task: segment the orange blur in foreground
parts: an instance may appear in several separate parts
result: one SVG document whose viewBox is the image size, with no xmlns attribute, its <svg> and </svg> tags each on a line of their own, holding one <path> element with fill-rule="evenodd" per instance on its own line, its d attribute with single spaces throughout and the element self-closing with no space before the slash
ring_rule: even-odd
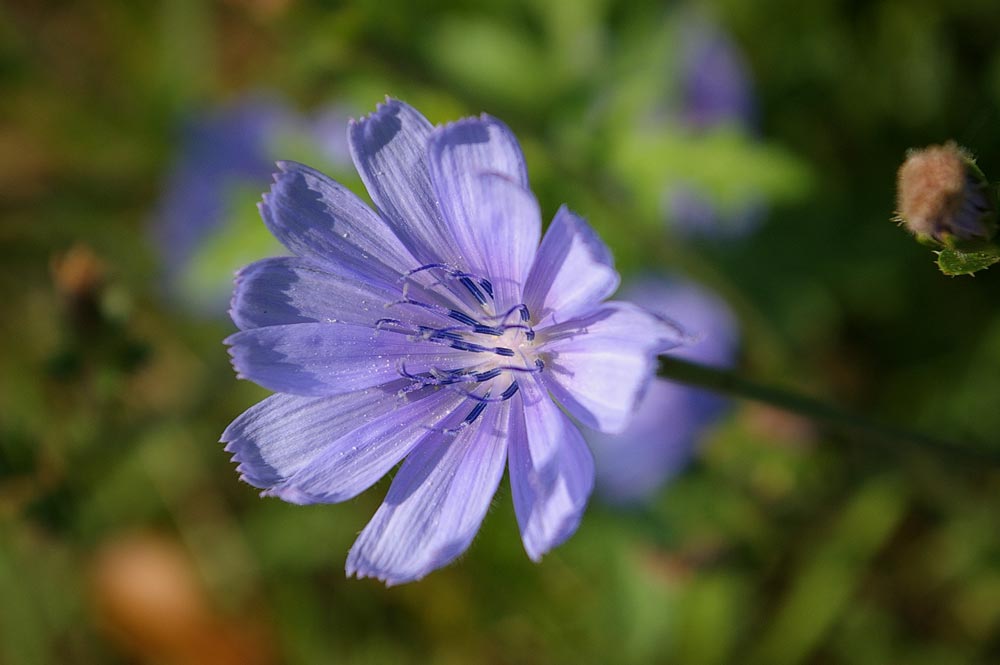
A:
<svg viewBox="0 0 1000 665">
<path fill-rule="evenodd" d="M 91 594 L 99 626 L 115 646 L 145 662 L 168 663 L 179 665 L 211 663 L 222 665 L 266 665 L 273 662 L 273 650 L 260 627 L 250 622 L 224 617 L 213 610 L 207 594 L 185 550 L 176 542 L 164 536 L 146 533 L 126 535 L 109 541 L 95 554 L 90 570 Z"/>
</svg>

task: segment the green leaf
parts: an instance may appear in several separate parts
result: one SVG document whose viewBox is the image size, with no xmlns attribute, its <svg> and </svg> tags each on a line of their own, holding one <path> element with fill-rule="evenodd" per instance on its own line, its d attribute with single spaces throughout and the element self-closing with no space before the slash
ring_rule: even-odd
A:
<svg viewBox="0 0 1000 665">
<path fill-rule="evenodd" d="M 792 583 L 750 657 L 742 662 L 765 665 L 791 665 L 804 662 L 819 648 L 838 620 L 851 613 L 855 595 L 863 590 L 865 577 L 873 559 L 885 545 L 905 514 L 908 497 L 906 488 L 893 477 L 871 479 L 858 490 L 826 528 L 826 533 L 796 571 Z"/>
<path fill-rule="evenodd" d="M 707 193 L 722 210 L 731 213 L 740 210 L 750 201 L 784 202 L 800 198 L 812 187 L 812 175 L 805 164 L 791 153 L 781 148 L 761 142 L 736 126 L 722 126 L 703 134 L 691 134 L 669 126 L 655 128 L 639 128 L 618 136 L 614 152 L 610 156 L 612 165 L 631 187 L 645 209 L 655 218 L 662 205 L 664 189 L 671 183 L 685 183 Z"/>
<path fill-rule="evenodd" d="M 943 273 L 950 276 L 965 275 L 970 275 L 987 268 L 1000 261 L 1000 254 L 995 250 L 964 252 L 952 249 L 945 249 L 938 252 L 938 266 Z"/>
<path fill-rule="evenodd" d="M 444 20 L 438 25 L 427 42 L 431 47 L 427 53 L 435 65 L 452 81 L 496 100 L 528 108 L 538 105 L 540 100 L 552 98 L 554 92 L 564 87 L 565 81 L 551 75 L 551 64 L 547 53 L 529 34 L 515 27 L 491 20 L 453 17 Z"/>
</svg>

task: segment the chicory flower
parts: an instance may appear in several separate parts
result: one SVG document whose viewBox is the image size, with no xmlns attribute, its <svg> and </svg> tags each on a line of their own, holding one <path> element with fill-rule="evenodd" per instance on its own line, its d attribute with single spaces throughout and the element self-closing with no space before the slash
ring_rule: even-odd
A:
<svg viewBox="0 0 1000 665">
<path fill-rule="evenodd" d="M 606 300 L 620 283 L 609 250 L 583 220 L 563 206 L 542 238 L 539 205 L 529 189 L 524 157 L 514 136 L 502 122 L 485 115 L 435 127 L 413 108 L 390 99 L 372 114 L 348 126 L 350 151 L 375 209 L 323 174 L 299 164 L 284 161 L 260 207 L 265 224 L 294 256 L 261 260 L 238 273 L 231 314 L 240 331 L 226 340 L 238 375 L 276 392 L 237 418 L 222 435 L 243 479 L 267 495 L 302 504 L 344 501 L 358 495 L 402 461 L 383 503 L 350 550 L 346 573 L 396 584 L 417 579 L 457 558 L 472 543 L 506 468 L 525 552 L 535 561 L 568 538 L 578 527 L 595 479 L 592 455 L 571 417 L 596 430 L 621 432 L 654 372 L 657 354 L 676 346 L 679 336 L 674 325 L 633 304 Z"/>
<path fill-rule="evenodd" d="M 696 135 L 729 127 L 752 135 L 756 122 L 756 105 L 751 70 L 739 46 L 722 27 L 698 13 L 683 16 L 679 23 L 677 98 L 673 115 L 678 127 Z M 664 198 L 666 214 L 676 230 L 685 236 L 703 238 L 733 238 L 743 236 L 758 227 L 765 211 L 763 198 L 751 195 L 745 196 L 734 205 L 725 207 L 702 185 L 684 180 L 669 183 Z"/>
<path fill-rule="evenodd" d="M 720 26 L 700 16 L 693 16 L 682 22 L 681 27 L 679 96 L 681 121 L 684 125 L 695 130 L 708 130 L 720 125 L 733 124 L 742 127 L 752 127 L 755 123 L 755 101 L 750 69 L 739 47 Z"/>
</svg>

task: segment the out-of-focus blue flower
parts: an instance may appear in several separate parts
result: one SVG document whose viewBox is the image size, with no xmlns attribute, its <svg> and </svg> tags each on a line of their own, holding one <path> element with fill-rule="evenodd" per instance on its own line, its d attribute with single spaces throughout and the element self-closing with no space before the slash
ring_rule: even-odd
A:
<svg viewBox="0 0 1000 665">
<path fill-rule="evenodd" d="M 726 401 L 713 393 L 657 379 L 650 384 L 629 427 L 619 435 L 588 431 L 586 437 L 595 455 L 598 491 L 611 502 L 625 503 L 646 500 L 687 464 L 707 427 L 724 412 Z M 703 288 L 688 282 L 647 278 L 623 290 L 623 295 L 654 312 L 667 313 L 682 320 L 693 337 L 692 343 L 674 349 L 670 355 L 714 366 L 729 366 L 734 360 L 738 343 L 737 323 L 725 303 Z"/>
<path fill-rule="evenodd" d="M 707 129 L 728 123 L 751 128 L 754 122 L 755 104 L 749 68 L 740 49 L 720 27 L 703 18 L 692 18 L 683 23 L 680 48 L 680 101 L 681 121 L 692 129 Z"/>
<path fill-rule="evenodd" d="M 349 141 L 354 162 L 377 210 L 316 170 L 285 161 L 260 209 L 267 227 L 295 256 L 255 262 L 238 275 L 231 313 L 240 331 L 227 339 L 237 374 L 277 392 L 238 417 L 222 435 L 243 479 L 271 496 L 302 504 L 343 501 L 361 493 L 403 460 L 385 499 L 348 554 L 347 573 L 395 584 L 417 579 L 459 556 L 471 544 L 507 466 L 515 510 L 526 552 L 534 561 L 576 531 L 594 482 L 593 460 L 582 435 L 560 406 L 588 427 L 621 432 L 654 371 L 657 354 L 676 345 L 676 327 L 629 302 L 604 302 L 620 282 L 608 249 L 581 218 L 561 207 L 539 246 L 541 220 L 518 142 L 504 124 L 486 115 L 435 127 L 409 106 L 390 99 L 371 115 L 350 125 Z"/>
<path fill-rule="evenodd" d="M 701 15 L 684 16 L 679 27 L 680 39 L 678 53 L 679 82 L 675 118 L 684 131 L 701 133 L 727 127 L 750 133 L 754 130 L 756 109 L 750 70 L 740 49 L 720 27 Z M 762 217 L 765 208 L 753 197 L 725 211 L 708 191 L 693 182 L 678 181 L 669 184 L 665 193 L 665 212 L 675 229 L 686 235 L 704 237 L 737 237 L 754 229 Z"/>
<path fill-rule="evenodd" d="M 346 108 L 339 105 L 332 105 L 321 108 L 306 124 L 306 134 L 315 140 L 321 156 L 325 158 L 335 167 L 347 169 L 352 168 L 348 138 L 348 134 L 345 130 L 345 125 L 349 120 L 351 114 Z"/>
<path fill-rule="evenodd" d="M 248 100 L 187 119 L 181 131 L 178 155 L 165 185 L 154 234 L 170 275 L 179 273 L 204 239 L 223 223 L 227 192 L 235 183 L 260 180 L 268 177 L 272 169 L 268 142 L 278 127 L 287 121 L 287 109 L 271 101 Z"/>
<path fill-rule="evenodd" d="M 207 112 L 190 116 L 183 124 L 178 139 L 178 152 L 165 183 L 152 228 L 155 247 L 162 260 L 167 290 L 173 297 L 194 309 L 213 314 L 224 312 L 233 272 L 252 258 L 272 253 L 279 245 L 270 242 L 262 247 L 259 238 L 249 239 L 237 227 L 242 220 L 233 214 L 234 199 L 248 189 L 257 190 L 270 178 L 281 140 L 299 137 L 314 147 L 319 155 L 335 164 L 347 162 L 346 134 L 343 128 L 347 116 L 337 107 L 326 108 L 313 119 L 300 116 L 275 98 L 251 96 Z M 218 242 L 229 245 L 224 257 L 213 255 L 206 259 L 212 262 L 211 274 L 205 275 L 203 266 L 194 267 L 206 251 L 212 252 L 220 234 L 228 234 Z M 336 118 L 340 132 L 330 131 Z M 222 258 L 228 265 L 218 265 Z M 238 246 L 243 237 L 245 247 Z"/>
</svg>

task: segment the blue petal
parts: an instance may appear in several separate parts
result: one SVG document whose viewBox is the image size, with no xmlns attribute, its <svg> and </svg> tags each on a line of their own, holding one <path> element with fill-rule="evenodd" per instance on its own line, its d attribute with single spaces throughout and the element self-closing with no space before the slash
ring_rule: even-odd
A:
<svg viewBox="0 0 1000 665">
<path fill-rule="evenodd" d="M 318 171 L 294 162 L 279 162 L 280 173 L 275 174 L 274 184 L 259 206 L 261 214 L 270 231 L 293 253 L 322 265 L 336 266 L 366 280 L 378 280 L 392 285 L 401 274 L 413 268 L 416 262 L 383 220 L 354 194 Z"/>
<path fill-rule="evenodd" d="M 341 394 L 375 386 L 400 378 L 404 371 L 412 374 L 467 364 L 469 353 L 429 342 L 412 340 L 408 335 L 369 327 L 337 323 L 300 323 L 259 328 L 239 332 L 226 339 L 238 377 L 250 380 L 272 391 L 315 396 Z"/>
<path fill-rule="evenodd" d="M 454 392 L 424 389 L 403 395 L 398 391 L 407 383 L 401 381 L 381 387 L 330 397 L 305 397 L 277 394 L 260 402 L 235 420 L 222 435 L 244 481 L 266 491 L 265 495 L 277 496 L 294 503 L 338 502 L 348 499 L 367 489 L 393 467 L 421 440 L 431 433 L 431 428 L 454 410 L 463 397 Z"/>
<path fill-rule="evenodd" d="M 382 505 L 362 532 L 349 553 L 346 565 L 347 574 L 362 577 L 375 577 L 391 585 L 419 579 L 432 571 L 449 563 L 467 549 L 479 528 L 502 476 L 505 462 L 510 410 L 509 402 L 488 408 L 476 424 L 463 430 L 452 439 L 441 436 L 427 438 L 409 455 L 396 476 Z"/>
<path fill-rule="evenodd" d="M 232 453 L 242 479 L 255 487 L 267 489 L 282 482 L 312 461 L 327 445 L 367 422 L 369 415 L 359 422 L 359 415 L 371 413 L 370 418 L 376 418 L 393 411 L 399 400 L 392 385 L 385 388 L 374 389 L 330 397 L 307 397 L 284 394 L 275 394 L 254 405 L 234 420 L 222 434 L 221 440 L 227 443 L 226 451 Z"/>
<path fill-rule="evenodd" d="M 418 260 L 412 267 L 441 261 L 457 265 L 460 257 L 455 250 L 454 236 L 441 215 L 430 179 L 427 161 L 428 140 L 433 127 L 417 110 L 397 100 L 387 99 L 375 112 L 350 125 L 349 136 L 352 157 L 363 182 L 373 201 L 394 232 Z"/>
<path fill-rule="evenodd" d="M 503 310 L 520 303 L 523 284 L 538 246 L 541 224 L 538 204 L 529 190 L 524 158 L 517 140 L 504 124 L 488 116 L 469 118 L 436 129 L 430 137 L 429 156 L 431 178 L 445 219 L 449 222 L 469 271 L 489 276 L 496 291 L 499 308 Z"/>
<path fill-rule="evenodd" d="M 372 304 L 390 302 L 402 296 L 400 290 L 364 282 L 351 275 L 336 274 L 331 266 L 323 266 L 295 257 L 279 257 L 258 261 L 242 269 L 237 275 L 230 313 L 235 324 L 242 330 L 275 325 L 308 322 L 337 322 L 370 326 L 385 315 L 384 309 Z"/>
<path fill-rule="evenodd" d="M 682 335 L 676 326 L 634 305 L 623 302 L 609 302 L 578 318 L 539 331 L 540 354 L 545 361 L 545 371 L 540 375 L 553 396 L 576 418 L 589 427 L 606 432 L 621 432 L 627 425 L 636 405 L 656 367 L 656 355 L 675 347 L 682 341 Z"/>
<path fill-rule="evenodd" d="M 512 418 L 509 449 L 510 479 L 515 510 L 526 552 L 536 562 L 548 551 L 563 542 L 576 531 L 594 483 L 594 465 L 592 456 L 580 432 L 533 380 L 521 381 L 520 397 L 525 407 Z"/>
<path fill-rule="evenodd" d="M 612 256 L 608 248 L 586 222 L 563 206 L 557 213 L 541 242 L 524 289 L 524 301 L 533 315 L 533 320 L 542 324 L 567 320 L 578 312 L 592 307 L 612 294 L 619 284 L 619 275 L 614 269 Z"/>
</svg>

